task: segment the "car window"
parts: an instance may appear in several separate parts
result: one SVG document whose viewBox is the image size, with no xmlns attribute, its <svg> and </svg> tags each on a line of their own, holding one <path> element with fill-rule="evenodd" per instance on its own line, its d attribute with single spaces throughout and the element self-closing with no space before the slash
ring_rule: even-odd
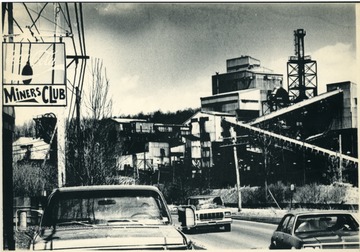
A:
<svg viewBox="0 0 360 252">
<path fill-rule="evenodd" d="M 323 232 L 346 231 L 358 231 L 358 224 L 353 217 L 349 214 L 325 214 L 323 215 L 310 215 L 302 216 L 298 217 L 295 227 L 295 233 L 318 232 Z"/>
<path fill-rule="evenodd" d="M 277 229 L 277 231 L 285 232 L 286 228 L 287 225 L 291 216 L 289 215 L 285 217 L 284 217 L 282 221 L 279 225 Z"/>
<path fill-rule="evenodd" d="M 294 227 L 295 217 L 293 216 L 291 216 L 285 229 L 284 232 L 290 234 L 292 233 L 293 225 Z"/>
<path fill-rule="evenodd" d="M 205 209 L 222 208 L 223 206 L 223 202 L 221 198 L 222 197 L 205 197 L 203 198 L 190 198 L 189 200 L 189 204 L 195 206 L 197 210 L 201 209 Z"/>
<path fill-rule="evenodd" d="M 52 225 L 56 224 L 56 225 L 74 222 L 85 222 L 88 224 L 107 224 L 105 225 L 122 223 L 131 224 L 143 223 L 154 224 L 164 224 L 169 222 L 170 220 L 165 207 L 161 200 L 157 194 L 151 194 L 139 195 L 133 193 L 117 195 L 113 193 L 107 196 L 106 193 L 101 194 L 83 194 L 68 195 L 56 198 L 51 205 L 51 215 L 50 217 Z"/>
</svg>

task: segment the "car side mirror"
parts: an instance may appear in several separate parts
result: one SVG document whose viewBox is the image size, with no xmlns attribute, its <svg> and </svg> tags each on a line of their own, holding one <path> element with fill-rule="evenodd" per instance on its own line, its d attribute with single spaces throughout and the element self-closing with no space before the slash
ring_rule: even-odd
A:
<svg viewBox="0 0 360 252">
<path fill-rule="evenodd" d="M 193 206 L 183 206 L 178 208 L 178 215 L 179 221 L 183 227 L 185 226 L 187 227 L 196 225 L 195 224 L 195 211 Z"/>
<path fill-rule="evenodd" d="M 43 214 L 43 210 L 27 209 L 18 209 L 15 214 L 15 221 L 16 219 L 15 227 L 16 231 L 23 231 L 27 230 L 28 226 L 28 224 L 31 224 L 33 226 L 39 226 L 41 218 Z"/>
<path fill-rule="evenodd" d="M 185 213 L 186 225 L 189 226 L 194 226 L 195 224 L 195 212 L 193 208 L 192 207 L 188 207 L 185 209 Z"/>
</svg>

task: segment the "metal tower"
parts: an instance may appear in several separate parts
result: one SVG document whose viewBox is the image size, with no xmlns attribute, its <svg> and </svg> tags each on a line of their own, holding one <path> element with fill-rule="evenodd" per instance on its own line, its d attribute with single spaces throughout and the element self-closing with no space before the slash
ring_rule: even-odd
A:
<svg viewBox="0 0 360 252">
<path fill-rule="evenodd" d="M 287 64 L 288 84 L 289 100 L 294 103 L 310 98 L 317 96 L 317 65 L 316 61 L 312 60 L 310 56 L 305 56 L 304 43 L 304 39 L 306 32 L 302 29 L 298 29 L 294 31 L 295 43 L 295 56 L 290 56 L 289 60 Z"/>
</svg>

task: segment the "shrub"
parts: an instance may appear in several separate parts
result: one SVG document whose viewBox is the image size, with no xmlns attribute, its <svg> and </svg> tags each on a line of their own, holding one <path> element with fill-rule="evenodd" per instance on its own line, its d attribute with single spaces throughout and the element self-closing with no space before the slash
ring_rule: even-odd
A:
<svg viewBox="0 0 360 252">
<path fill-rule="evenodd" d="M 327 185 L 310 184 L 298 187 L 297 186 L 293 196 L 293 202 L 303 203 L 324 204 L 331 204 L 333 203 L 338 204 L 346 202 L 346 199 L 349 191 L 353 191 L 357 192 L 356 188 L 351 188 L 344 186 L 335 184 L 333 185 Z M 265 197 L 265 191 L 264 187 L 253 187 L 247 186 L 241 188 L 242 204 L 248 206 L 269 203 L 274 203 L 274 201 L 269 194 L 267 200 Z M 291 193 L 290 186 L 286 185 L 279 181 L 278 183 L 269 185 L 268 188 L 278 203 L 289 203 L 291 199 Z M 237 204 L 237 194 L 236 187 L 225 189 L 217 189 L 212 191 L 212 194 L 221 195 L 226 205 L 227 204 Z M 352 193 L 357 195 L 357 193 Z"/>
<path fill-rule="evenodd" d="M 281 182 L 280 181 L 275 184 L 270 184 L 268 187 L 268 188 L 278 203 L 283 202 L 287 201 L 286 196 L 289 194 L 285 193 L 289 190 L 289 187 L 288 187 Z M 273 201 L 273 199 L 268 199 L 268 201 Z"/>
<path fill-rule="evenodd" d="M 294 195 L 294 201 L 302 203 L 324 203 L 322 204 L 331 203 L 340 203 L 344 202 L 346 194 L 346 187 L 339 186 L 335 185 L 327 185 L 329 186 L 314 184 L 310 184 L 298 188 Z"/>
<path fill-rule="evenodd" d="M 321 196 L 320 187 L 316 184 L 308 184 L 310 185 L 305 185 L 301 187 L 296 188 L 296 192 L 294 194 L 294 201 L 302 203 L 320 203 L 321 199 L 320 194 Z"/>
</svg>

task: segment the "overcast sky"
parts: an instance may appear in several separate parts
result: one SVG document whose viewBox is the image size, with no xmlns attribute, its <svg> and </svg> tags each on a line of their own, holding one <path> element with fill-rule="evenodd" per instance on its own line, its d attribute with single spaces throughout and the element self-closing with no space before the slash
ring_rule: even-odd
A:
<svg viewBox="0 0 360 252">
<path fill-rule="evenodd" d="M 324 92 L 326 83 L 342 81 L 355 81 L 355 4 L 349 4 L 310 3 L 292 4 L 266 4 L 262 3 L 250 4 L 236 3 L 226 4 L 202 3 L 83 3 L 85 30 L 87 53 L 90 57 L 102 59 L 106 68 L 111 87 L 110 91 L 113 99 L 113 115 L 144 113 L 160 110 L 164 112 L 188 108 L 200 108 L 200 97 L 211 96 L 211 76 L 217 72 L 224 73 L 226 69 L 226 59 L 247 55 L 260 59 L 261 65 L 284 75 L 284 88 L 287 88 L 286 66 L 288 58 L 294 54 L 294 30 L 301 28 L 305 29 L 305 53 L 317 61 L 319 94 Z M 25 114 L 24 110 L 17 110 L 17 124 L 22 121 L 18 118 Z"/>
</svg>

